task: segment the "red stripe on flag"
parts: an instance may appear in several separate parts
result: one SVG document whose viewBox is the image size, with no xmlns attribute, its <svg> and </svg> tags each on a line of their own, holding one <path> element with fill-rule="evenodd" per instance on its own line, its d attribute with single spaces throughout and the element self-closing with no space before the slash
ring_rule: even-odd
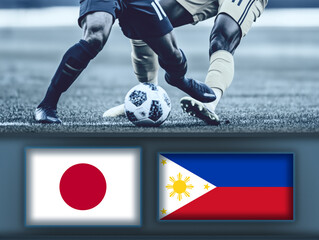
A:
<svg viewBox="0 0 319 240">
<path fill-rule="evenodd" d="M 293 220 L 293 187 L 218 187 L 163 218 L 161 220 Z"/>
</svg>

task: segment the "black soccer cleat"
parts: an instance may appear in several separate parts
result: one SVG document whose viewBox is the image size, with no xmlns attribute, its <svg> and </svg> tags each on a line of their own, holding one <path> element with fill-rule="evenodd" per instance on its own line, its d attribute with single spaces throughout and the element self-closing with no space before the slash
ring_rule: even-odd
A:
<svg viewBox="0 0 319 240">
<path fill-rule="evenodd" d="M 181 106 L 184 112 L 185 112 L 189 115 L 200 119 L 207 123 L 208 125 L 212 125 L 216 126 L 220 125 L 220 121 L 219 118 L 215 112 L 208 109 L 205 104 L 189 97 L 182 97 L 180 101 Z"/>
<path fill-rule="evenodd" d="M 58 118 L 56 109 L 54 109 L 50 107 L 39 107 L 35 109 L 34 114 L 34 118 L 37 122 L 41 123 L 50 124 L 60 124 L 63 122 Z"/>
<path fill-rule="evenodd" d="M 174 80 L 170 79 L 170 75 L 166 73 L 165 75 L 165 79 L 169 84 L 178 88 L 186 93 L 193 98 L 201 102 L 213 102 L 216 98 L 214 91 L 204 83 L 195 80 L 191 78 L 187 78 L 185 77 L 181 79 L 177 80 Z"/>
</svg>

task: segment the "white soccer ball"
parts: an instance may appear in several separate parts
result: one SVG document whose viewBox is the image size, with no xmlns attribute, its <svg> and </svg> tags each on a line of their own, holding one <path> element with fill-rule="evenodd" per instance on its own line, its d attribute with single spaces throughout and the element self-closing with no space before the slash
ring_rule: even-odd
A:
<svg viewBox="0 0 319 240">
<path fill-rule="evenodd" d="M 161 125 L 165 121 L 169 115 L 171 110 L 171 102 L 165 90 L 161 87 L 153 84 L 147 83 L 141 83 L 131 89 L 127 94 L 125 98 L 125 109 L 126 115 L 131 122 L 137 126 L 153 126 L 153 127 Z"/>
</svg>

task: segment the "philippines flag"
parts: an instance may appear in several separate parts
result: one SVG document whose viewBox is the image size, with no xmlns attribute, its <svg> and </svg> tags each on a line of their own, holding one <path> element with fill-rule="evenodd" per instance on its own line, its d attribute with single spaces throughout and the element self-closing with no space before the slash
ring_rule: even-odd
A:
<svg viewBox="0 0 319 240">
<path fill-rule="evenodd" d="M 140 226 L 140 150 L 135 148 L 121 149 L 94 148 L 80 149 L 75 148 L 71 149 L 43 149 L 31 148 L 26 150 L 26 226 L 53 225 L 57 226 L 74 225 L 119 225 Z"/>
<path fill-rule="evenodd" d="M 159 220 L 293 220 L 293 154 L 161 154 L 159 158 Z"/>
</svg>

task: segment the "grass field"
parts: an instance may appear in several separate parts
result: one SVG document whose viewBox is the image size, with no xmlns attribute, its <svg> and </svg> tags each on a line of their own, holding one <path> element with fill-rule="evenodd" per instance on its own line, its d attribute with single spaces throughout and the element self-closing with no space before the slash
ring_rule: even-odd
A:
<svg viewBox="0 0 319 240">
<path fill-rule="evenodd" d="M 62 96 L 58 109 L 63 125 L 46 125 L 36 124 L 33 119 L 33 111 L 42 98 L 60 60 L 65 51 L 81 37 L 81 30 L 75 27 L 53 27 L 49 28 L 0 28 L 0 132 L 63 132 L 100 133 L 117 132 L 125 133 L 136 132 L 145 132 L 180 133 L 187 132 L 210 133 L 245 133 L 256 132 L 260 133 L 285 132 L 319 132 L 319 110 L 318 106 L 319 92 L 319 28 L 254 28 L 243 40 L 235 55 L 235 79 L 218 106 L 217 112 L 223 123 L 219 126 L 208 126 L 203 122 L 183 113 L 179 105 L 179 99 L 185 95 L 178 90 L 168 85 L 164 80 L 162 70 L 159 78 L 160 84 L 168 93 L 172 101 L 172 111 L 168 120 L 160 128 L 139 128 L 134 126 L 125 118 L 103 119 L 102 115 L 104 111 L 113 106 L 122 103 L 126 92 L 137 83 L 130 62 L 130 44 L 118 28 L 114 29 L 106 47 L 97 58 L 92 61 L 86 70 L 69 90 Z M 187 26 L 176 30 L 177 38 L 180 46 L 185 52 L 189 61 L 188 76 L 204 81 L 208 65 L 208 40 L 210 29 L 205 26 Z"/>
</svg>

